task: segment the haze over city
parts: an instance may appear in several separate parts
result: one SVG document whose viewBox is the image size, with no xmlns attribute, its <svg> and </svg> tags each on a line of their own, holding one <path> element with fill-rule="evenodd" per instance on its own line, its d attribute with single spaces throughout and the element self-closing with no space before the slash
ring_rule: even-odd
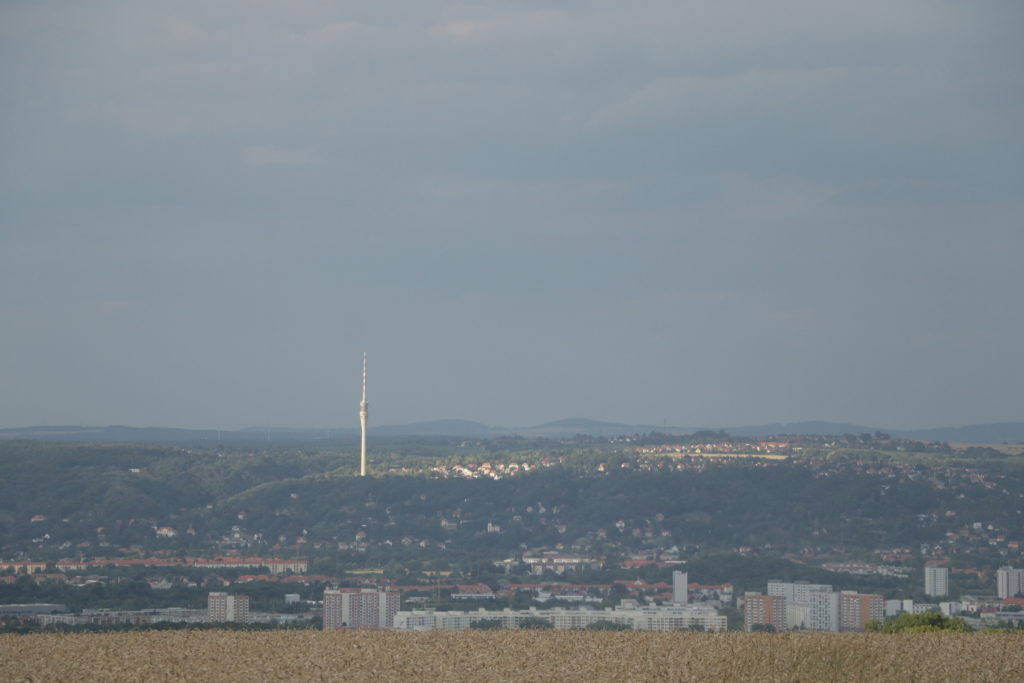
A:
<svg viewBox="0 0 1024 683">
<path fill-rule="evenodd" d="M 822 419 L 901 429 L 1021 420 L 1024 230 L 1020 3 L 862 2 L 841 7 L 788 0 L 772 3 L 547 3 L 345 2 L 139 4 L 65 1 L 0 5 L 1 70 L 0 179 L 0 427 L 69 424 L 207 428 L 356 426 L 363 350 L 368 350 L 370 421 L 383 425 L 454 417 L 501 425 L 528 425 L 571 416 L 643 424 L 719 426 Z"/>
</svg>

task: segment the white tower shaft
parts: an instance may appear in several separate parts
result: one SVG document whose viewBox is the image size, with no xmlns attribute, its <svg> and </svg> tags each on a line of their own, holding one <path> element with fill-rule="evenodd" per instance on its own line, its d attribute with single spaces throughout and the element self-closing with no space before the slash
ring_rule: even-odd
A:
<svg viewBox="0 0 1024 683">
<path fill-rule="evenodd" d="M 368 403 L 366 397 L 366 387 L 367 355 L 364 350 L 363 365 L 362 390 L 362 398 L 360 405 L 361 443 L 360 476 L 366 477 L 367 473 L 366 444 L 368 412 Z"/>
</svg>

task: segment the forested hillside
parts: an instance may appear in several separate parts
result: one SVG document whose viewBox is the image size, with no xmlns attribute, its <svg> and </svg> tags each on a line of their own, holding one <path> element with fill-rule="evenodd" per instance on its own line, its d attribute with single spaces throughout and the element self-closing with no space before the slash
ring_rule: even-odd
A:
<svg viewBox="0 0 1024 683">
<path fill-rule="evenodd" d="M 5 557 L 19 553 L 51 559 L 79 554 L 99 556 L 127 546 L 195 553 L 229 551 L 345 557 L 347 565 L 471 556 L 494 560 L 531 548 L 573 548 L 593 553 L 668 550 L 683 554 L 730 551 L 738 547 L 785 552 L 865 551 L 939 543 L 965 524 L 982 522 L 990 529 L 1020 530 L 1023 482 L 1017 463 L 997 458 L 952 464 L 936 454 L 933 465 L 888 462 L 863 450 L 847 457 L 724 461 L 689 458 L 632 458 L 608 445 L 578 447 L 514 440 L 473 444 L 438 441 L 404 445 L 377 457 L 376 466 L 396 473 L 364 478 L 355 477 L 355 453 L 288 450 L 230 452 L 143 446 L 0 442 L 0 546 Z M 453 462 L 486 460 L 519 463 L 514 475 L 472 478 L 447 475 Z"/>
</svg>

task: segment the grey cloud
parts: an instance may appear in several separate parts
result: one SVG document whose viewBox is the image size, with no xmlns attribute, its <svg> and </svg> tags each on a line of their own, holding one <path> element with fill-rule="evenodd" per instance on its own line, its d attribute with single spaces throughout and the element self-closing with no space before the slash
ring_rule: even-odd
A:
<svg viewBox="0 0 1024 683">
<path fill-rule="evenodd" d="M 317 2 L 288 3 L 8 3 L 0 8 L 0 44 L 4 45 L 0 171 L 0 314 L 7 324 L 0 409 L 6 423 L 101 422 L 209 426 L 354 424 L 346 375 L 366 346 L 374 359 L 375 419 L 390 422 L 449 417 L 524 424 L 574 414 L 610 419 L 710 425 L 825 418 L 903 427 L 1019 418 L 1015 396 L 1022 377 L 1013 343 L 1023 331 L 1014 260 L 1022 245 L 1019 10 L 1014 3 L 859 3 L 843 9 L 818 3 L 567 3 Z"/>
</svg>

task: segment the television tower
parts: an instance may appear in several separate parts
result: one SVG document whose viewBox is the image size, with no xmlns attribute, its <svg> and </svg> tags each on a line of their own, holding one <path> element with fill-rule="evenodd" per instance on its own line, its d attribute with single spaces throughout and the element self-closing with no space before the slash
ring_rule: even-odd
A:
<svg viewBox="0 0 1024 683">
<path fill-rule="evenodd" d="M 368 403 L 366 397 L 366 383 L 367 355 L 364 350 L 363 361 L 362 394 L 359 413 L 361 428 L 361 448 L 360 471 L 360 476 L 365 477 L 367 473 L 366 446 L 366 436 L 368 413 Z"/>
</svg>

